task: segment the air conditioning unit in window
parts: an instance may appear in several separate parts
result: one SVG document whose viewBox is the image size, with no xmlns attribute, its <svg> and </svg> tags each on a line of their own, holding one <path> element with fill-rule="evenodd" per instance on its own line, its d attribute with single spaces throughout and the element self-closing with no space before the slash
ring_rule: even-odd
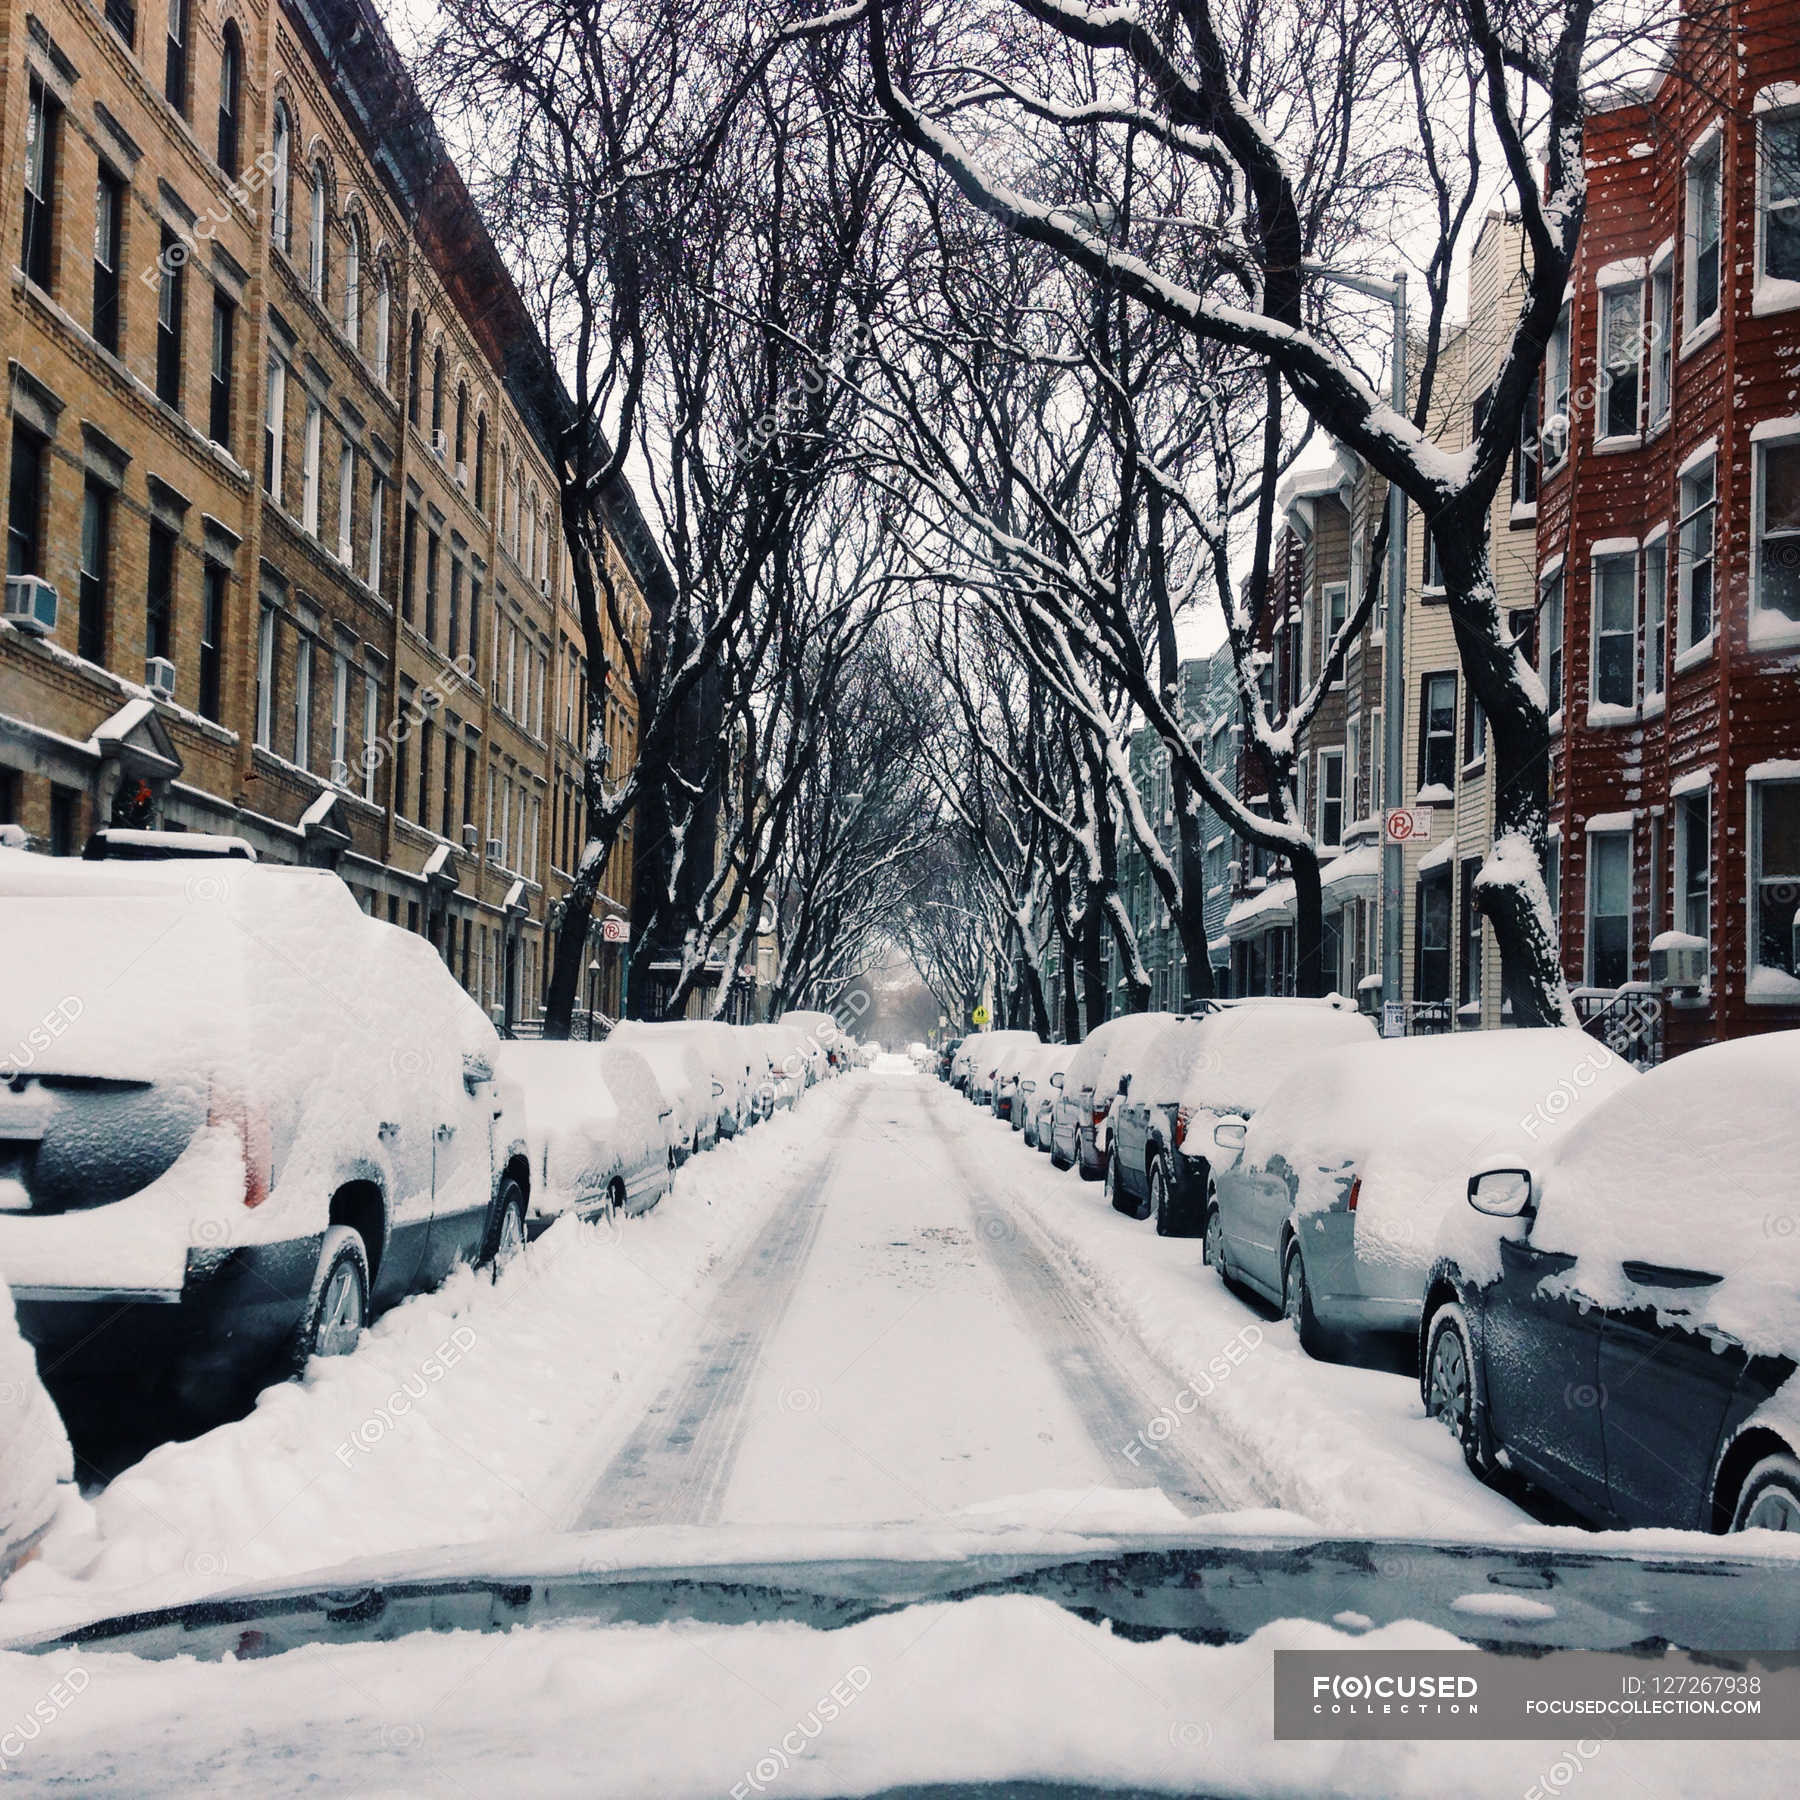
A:
<svg viewBox="0 0 1800 1800">
<path fill-rule="evenodd" d="M 458 461 L 455 466 L 455 479 L 458 487 L 466 490 L 469 484 L 469 473 L 466 461 Z"/>
<path fill-rule="evenodd" d="M 479 834 L 477 826 L 472 823 L 465 823 L 462 828 L 462 841 L 465 851 L 474 852 L 478 849 L 479 841 Z"/>
<path fill-rule="evenodd" d="M 333 760 L 330 766 L 330 780 L 333 785 L 342 788 L 348 788 L 350 784 L 350 772 L 348 764 L 342 760 Z"/>
<path fill-rule="evenodd" d="M 489 838 L 486 842 L 486 856 L 488 861 L 497 865 L 502 862 L 504 851 L 504 845 L 503 840 L 496 838 Z"/>
<path fill-rule="evenodd" d="M 447 460 L 449 453 L 449 440 L 448 435 L 443 429 L 433 429 L 431 436 L 432 449 L 440 460 Z"/>
<path fill-rule="evenodd" d="M 1652 984 L 1660 988 L 1700 988 L 1706 983 L 1708 975 L 1708 947 L 1703 940 L 1671 931 L 1653 942 L 1650 951 L 1650 972 Z"/>
<path fill-rule="evenodd" d="M 54 631 L 57 619 L 59 596 L 55 586 L 38 576 L 19 575 L 6 578 L 3 617 L 23 631 L 41 636 Z"/>
<path fill-rule="evenodd" d="M 146 659 L 144 683 L 152 694 L 161 699 L 172 700 L 174 692 L 176 671 L 173 662 L 165 657 L 152 656 Z"/>
</svg>

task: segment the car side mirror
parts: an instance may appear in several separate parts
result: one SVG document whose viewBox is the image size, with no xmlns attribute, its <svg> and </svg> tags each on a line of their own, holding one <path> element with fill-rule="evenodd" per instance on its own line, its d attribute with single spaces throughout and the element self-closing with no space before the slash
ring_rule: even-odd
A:
<svg viewBox="0 0 1800 1800">
<path fill-rule="evenodd" d="M 1050 1081 L 1050 1085 L 1059 1090 L 1063 1088 L 1064 1084 L 1064 1076 L 1062 1072 L 1058 1071 L 1051 1074 Z"/>
<path fill-rule="evenodd" d="M 493 1066 L 487 1058 L 475 1052 L 465 1052 L 463 1058 L 463 1080 L 466 1092 L 473 1095 L 478 1087 L 494 1080 Z"/>
<path fill-rule="evenodd" d="M 712 1091 L 715 1098 L 723 1097 L 725 1089 L 723 1084 L 715 1079 L 712 1083 Z"/>
<path fill-rule="evenodd" d="M 1131 1082 L 1131 1076 L 1128 1071 L 1120 1077 L 1117 1093 L 1121 1099 L 1129 1093 Z"/>
<path fill-rule="evenodd" d="M 1218 1148 L 1230 1150 L 1242 1150 L 1247 1136 L 1247 1124 L 1242 1120 L 1224 1120 L 1214 1126 L 1213 1141 Z"/>
<path fill-rule="evenodd" d="M 1516 1168 L 1485 1170 L 1470 1177 L 1466 1194 L 1470 1206 L 1484 1215 L 1497 1218 L 1513 1218 L 1525 1216 L 1532 1212 L 1532 1183 L 1529 1171 Z"/>
</svg>

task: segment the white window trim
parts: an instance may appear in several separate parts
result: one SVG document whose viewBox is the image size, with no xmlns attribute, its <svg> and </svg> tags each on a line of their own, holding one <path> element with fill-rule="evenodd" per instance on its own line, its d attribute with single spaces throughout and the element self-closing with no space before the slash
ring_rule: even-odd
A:
<svg viewBox="0 0 1800 1800">
<path fill-rule="evenodd" d="M 1653 690 L 1649 687 L 1646 661 L 1640 703 L 1643 716 L 1647 718 L 1658 715 L 1666 708 L 1667 690 L 1667 647 L 1669 639 L 1668 561 L 1667 552 L 1670 530 L 1666 520 L 1648 532 L 1642 542 L 1640 562 L 1640 636 L 1643 632 L 1647 614 L 1647 576 L 1650 553 L 1661 545 L 1664 551 L 1663 593 L 1663 627 L 1665 646 L 1663 665 L 1658 670 L 1658 686 Z"/>
<path fill-rule="evenodd" d="M 1756 97 L 1753 123 L 1755 169 L 1754 175 L 1751 315 L 1761 317 L 1800 309 L 1800 280 L 1768 276 L 1763 271 L 1767 213 L 1763 124 L 1778 115 L 1800 115 L 1800 84 L 1782 84 L 1761 89 Z M 1784 90 L 1793 97 L 1783 100 L 1775 97 Z"/>
<path fill-rule="evenodd" d="M 1642 446 L 1648 398 L 1648 369 L 1644 339 L 1647 296 L 1645 258 L 1633 258 L 1607 265 L 1597 276 L 1597 306 L 1595 324 L 1593 403 L 1593 451 L 1598 454 L 1609 454 Z M 1636 428 L 1626 433 L 1602 433 L 1600 426 L 1609 397 L 1605 377 L 1605 334 L 1607 301 L 1614 294 L 1636 290 L 1638 309 L 1637 331 L 1638 341 Z"/>
<path fill-rule="evenodd" d="M 1595 837 L 1617 837 L 1625 839 L 1627 870 L 1627 956 L 1626 975 L 1629 982 L 1632 962 L 1631 946 L 1635 931 L 1635 811 L 1594 816 L 1586 822 L 1587 848 L 1583 872 L 1585 926 L 1583 936 L 1583 974 L 1585 987 L 1594 988 L 1594 927 L 1597 884 L 1595 877 Z"/>
<path fill-rule="evenodd" d="M 1745 915 L 1746 927 L 1744 951 L 1745 1003 L 1751 1006 L 1794 1006 L 1796 1001 L 1778 996 L 1753 996 L 1748 992 L 1750 971 L 1759 966 L 1754 959 L 1755 937 L 1759 923 L 1757 911 L 1757 871 L 1759 863 L 1758 792 L 1761 787 L 1800 784 L 1800 763 L 1771 762 L 1752 766 L 1745 774 Z"/>
<path fill-rule="evenodd" d="M 1677 357 L 1684 357 L 1712 340 L 1721 330 L 1724 316 L 1729 234 L 1724 204 L 1724 168 L 1722 120 L 1715 116 L 1688 144 L 1681 162 L 1682 240 L 1682 315 Z M 1718 205 L 1719 237 L 1718 306 L 1703 320 L 1696 321 L 1691 314 L 1697 256 L 1696 240 L 1692 230 L 1690 198 L 1691 165 L 1715 148 L 1719 151 L 1719 198 Z"/>
<path fill-rule="evenodd" d="M 1346 782 L 1348 764 L 1345 748 L 1340 745 L 1320 749 L 1316 753 L 1317 767 L 1315 771 L 1313 816 L 1314 830 L 1321 848 L 1341 847 L 1345 828 L 1349 823 L 1349 797 Z M 1327 762 L 1337 761 L 1339 773 L 1339 833 L 1337 839 L 1328 842 L 1323 835 L 1323 814 L 1326 798 L 1325 770 Z"/>
<path fill-rule="evenodd" d="M 1683 818 L 1685 809 L 1673 803 L 1704 792 L 1708 798 L 1707 883 L 1707 930 L 1704 935 L 1708 950 L 1708 973 L 1702 992 L 1711 992 L 1711 959 L 1717 915 L 1717 870 L 1713 844 L 1715 823 L 1710 769 L 1692 773 L 1670 787 L 1671 812 L 1668 833 L 1671 923 L 1679 916 L 1681 922 L 1676 928 L 1685 934 L 1688 928 L 1682 912 L 1685 833 Z"/>
<path fill-rule="evenodd" d="M 1800 644 L 1800 622 L 1771 611 L 1766 613 L 1761 600 L 1764 474 L 1765 457 L 1769 446 L 1800 446 L 1800 416 L 1761 422 L 1751 433 L 1751 491 L 1749 643 L 1754 650 Z"/>
<path fill-rule="evenodd" d="M 1674 544 L 1677 582 L 1675 625 L 1676 652 L 1673 663 L 1673 673 L 1679 675 L 1704 662 L 1712 655 L 1719 624 L 1718 566 L 1719 562 L 1719 522 L 1720 512 L 1717 475 L 1717 437 L 1711 437 L 1689 454 L 1675 472 L 1677 517 L 1677 531 Z M 1679 523 L 1683 515 L 1680 492 L 1681 483 L 1709 461 L 1713 464 L 1713 536 L 1712 557 L 1714 584 L 1711 627 L 1706 635 L 1684 648 L 1680 645 L 1687 606 L 1686 578 L 1682 569 L 1682 548 Z"/>
<path fill-rule="evenodd" d="M 1587 727 L 1604 728 L 1634 722 L 1641 697 L 1637 659 L 1642 627 L 1641 561 L 1637 539 L 1612 538 L 1594 541 L 1589 552 L 1589 678 Z M 1633 658 L 1630 700 L 1623 702 L 1601 702 L 1597 693 L 1600 641 L 1598 563 L 1631 557 L 1632 577 L 1632 619 L 1629 631 Z M 1620 717 L 1596 711 L 1603 706 Z M 1565 703 L 1568 696 L 1565 668 Z"/>
</svg>

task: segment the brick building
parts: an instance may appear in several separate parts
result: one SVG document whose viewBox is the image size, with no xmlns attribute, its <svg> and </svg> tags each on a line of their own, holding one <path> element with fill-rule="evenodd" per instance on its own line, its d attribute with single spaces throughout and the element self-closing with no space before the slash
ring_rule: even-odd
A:
<svg viewBox="0 0 1800 1800">
<path fill-rule="evenodd" d="M 1694 956 L 1699 988 L 1666 1011 L 1669 1046 L 1800 1024 L 1800 968 L 1793 929 L 1800 888 L 1800 37 L 1777 0 L 1738 0 L 1727 13 L 1693 11 L 1684 19 L 1673 65 L 1650 90 L 1589 120 L 1587 221 L 1571 293 L 1543 374 L 1544 467 L 1537 532 L 1541 665 L 1555 713 L 1552 875 L 1568 975 L 1587 1008 L 1644 1006 L 1653 946 Z"/>
<path fill-rule="evenodd" d="M 581 647 L 546 451 L 556 382 L 516 289 L 428 124 L 369 0 L 152 0 L 145 6 L 45 0 L 1 13 L 0 205 L 14 253 L 5 317 L 9 604 L 37 608 L 48 632 L 0 625 L 0 819 L 22 823 L 36 848 L 75 854 L 96 825 L 124 823 L 237 833 L 268 859 L 335 866 L 365 909 L 427 935 L 473 995 L 512 1021 L 535 1016 L 546 975 L 545 932 L 580 835 Z M 630 494 L 614 494 L 615 538 L 640 630 L 659 569 Z M 607 871 L 603 915 L 628 913 L 630 843 Z M 636 728 L 629 704 L 615 702 L 607 738 L 625 756 Z M 622 971 L 616 950 L 591 998 L 616 1011 Z"/>
</svg>

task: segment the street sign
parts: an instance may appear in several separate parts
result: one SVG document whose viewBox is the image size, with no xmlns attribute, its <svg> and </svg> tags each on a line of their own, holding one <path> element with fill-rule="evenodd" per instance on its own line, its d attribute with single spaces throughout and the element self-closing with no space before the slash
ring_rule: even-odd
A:
<svg viewBox="0 0 1800 1800">
<path fill-rule="evenodd" d="M 607 916 L 602 923 L 602 941 L 609 943 L 628 943 L 630 939 L 630 928 L 628 919 Z"/>
<path fill-rule="evenodd" d="M 1433 827 L 1433 809 L 1429 807 L 1391 808 L 1384 816 L 1385 837 L 1389 843 L 1403 843 L 1416 839 L 1430 839 Z"/>
<path fill-rule="evenodd" d="M 989 1008 L 984 1005 L 979 1005 L 971 1012 L 971 1021 L 978 1027 L 984 1026 L 989 1023 L 991 1016 Z"/>
<path fill-rule="evenodd" d="M 1406 1036 L 1406 1011 L 1404 1002 L 1389 1001 L 1383 1004 L 1382 1034 L 1383 1038 L 1397 1038 Z"/>
</svg>

